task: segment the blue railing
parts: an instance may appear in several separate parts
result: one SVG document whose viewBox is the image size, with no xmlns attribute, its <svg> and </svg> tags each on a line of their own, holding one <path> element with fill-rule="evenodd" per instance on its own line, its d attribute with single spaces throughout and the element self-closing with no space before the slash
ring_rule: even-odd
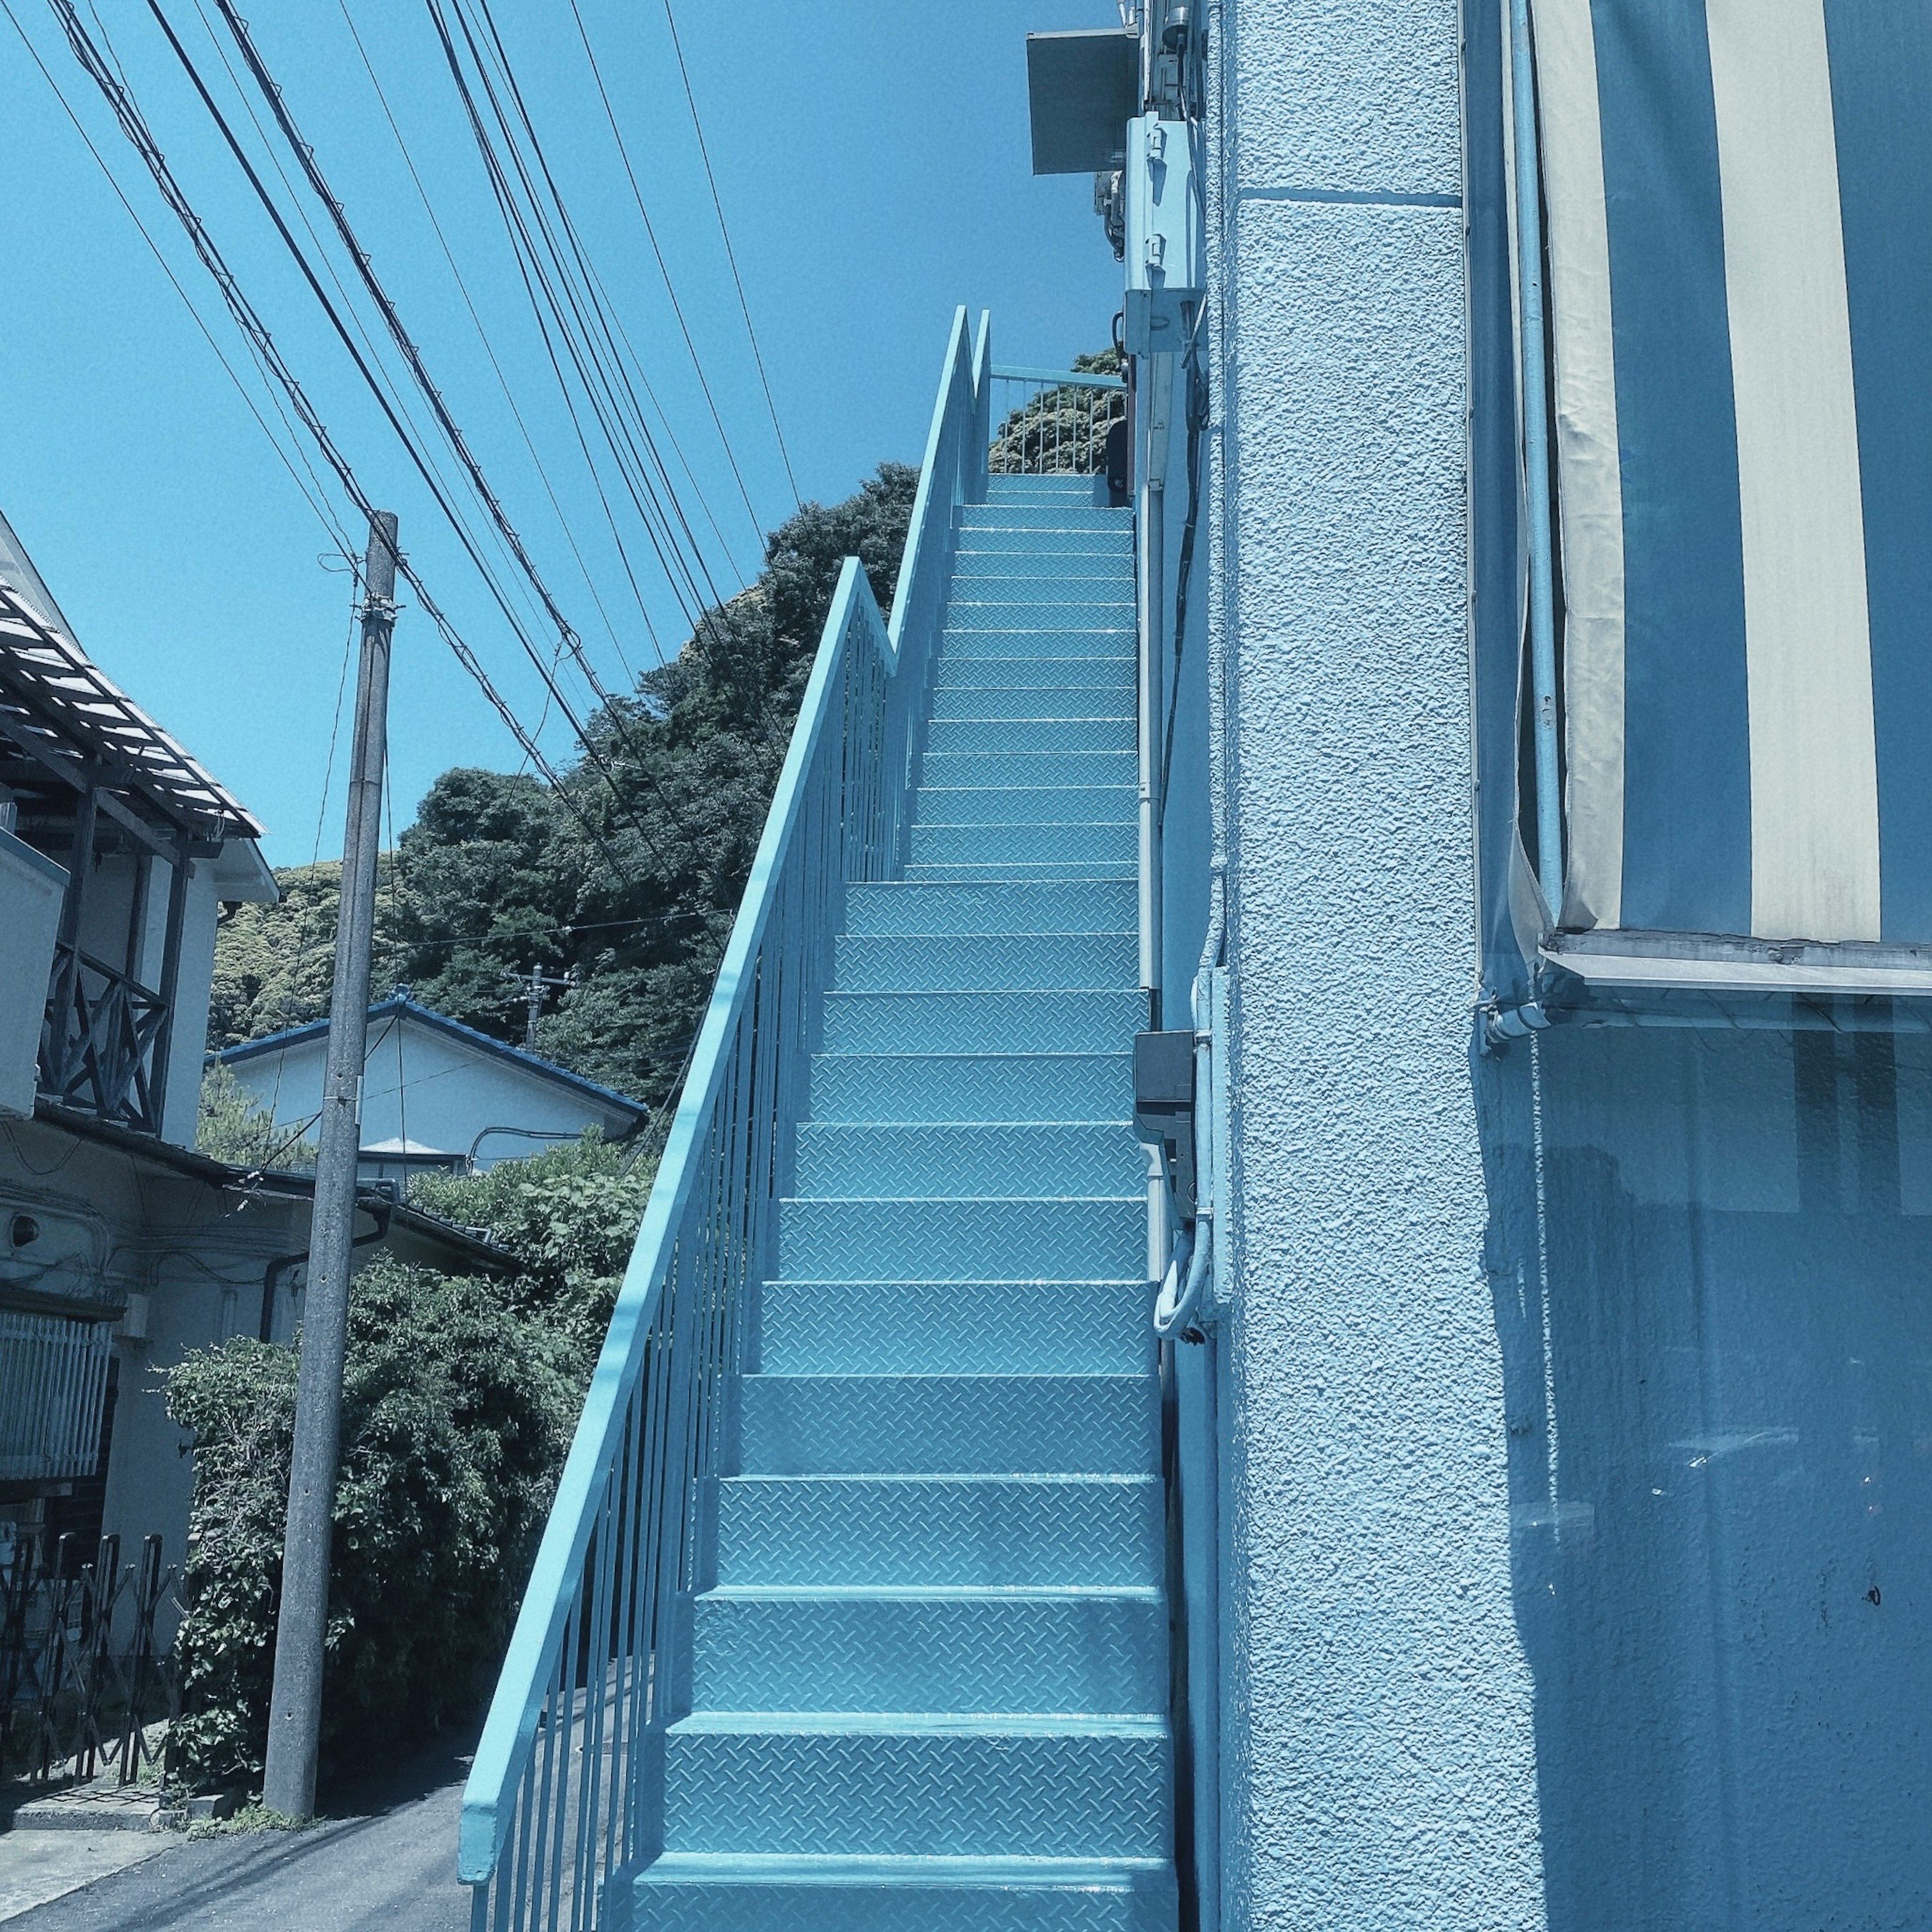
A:
<svg viewBox="0 0 1932 1932">
<path fill-rule="evenodd" d="M 845 561 L 754 862 L 465 1790 L 458 1875 L 473 1888 L 472 1926 L 493 1932 L 586 1932 L 603 1922 L 607 1882 L 658 1850 L 663 1730 L 680 1714 L 678 1604 L 710 1581 L 710 1484 L 726 1452 L 731 1379 L 741 1360 L 751 1296 L 772 1260 L 776 1200 L 785 1192 L 818 994 L 826 983 L 847 881 L 895 876 L 903 864 L 906 805 L 962 502 L 984 497 L 987 448 L 986 322 L 974 353 L 963 308 L 953 325 L 889 627 L 856 559 Z"/>
<path fill-rule="evenodd" d="M 1098 475 L 1106 471 L 1108 433 L 1128 414 L 1127 382 L 1120 376 L 1085 372 L 1067 372 L 989 365 L 990 386 L 986 395 L 991 472 L 1000 475 Z"/>
</svg>

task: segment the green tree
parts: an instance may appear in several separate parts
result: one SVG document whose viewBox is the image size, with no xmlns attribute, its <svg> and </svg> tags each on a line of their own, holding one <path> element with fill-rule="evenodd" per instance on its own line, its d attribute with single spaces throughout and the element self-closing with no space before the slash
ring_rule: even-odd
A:
<svg viewBox="0 0 1932 1932">
<path fill-rule="evenodd" d="M 410 1204 L 461 1226 L 483 1228 L 489 1239 L 518 1258 L 520 1271 L 510 1289 L 518 1306 L 572 1337 L 587 1362 L 601 1342 L 654 1178 L 656 1162 L 606 1143 L 592 1130 L 579 1140 L 465 1176 L 428 1173 L 412 1180 Z"/>
<path fill-rule="evenodd" d="M 376 986 L 406 981 L 418 1000 L 500 1039 L 520 1042 L 524 1010 L 509 976 L 537 965 L 577 981 L 541 1022 L 538 1050 L 567 1066 L 655 1104 L 668 1097 L 685 1062 L 746 880 L 844 556 L 858 555 L 883 609 L 890 608 L 918 478 L 909 466 L 889 463 L 841 504 L 808 504 L 772 535 L 757 581 L 705 617 L 674 661 L 646 673 L 634 692 L 597 711 L 587 727 L 615 787 L 586 759 L 565 772 L 563 799 L 533 778 L 459 768 L 440 777 L 386 868 L 377 913 Z M 220 1046 L 317 1016 L 327 1009 L 338 868 L 328 865 L 283 874 L 284 904 L 237 909 L 221 926 L 212 1039 Z"/>
<path fill-rule="evenodd" d="M 334 1510 L 323 1703 L 324 1762 L 335 1762 L 467 1714 L 478 1706 L 500 1661 L 582 1390 L 582 1356 L 573 1340 L 506 1303 L 495 1284 L 409 1269 L 380 1255 L 354 1279 L 343 1400 L 340 1472 Z M 293 1426 L 297 1356 L 293 1350 L 240 1338 L 190 1354 L 166 1374 L 169 1412 L 194 1438 L 195 1486 L 184 1580 L 190 1606 L 178 1638 L 184 1711 L 172 1736 L 178 1772 L 190 1789 L 260 1789 Z"/>
<path fill-rule="evenodd" d="M 210 1051 L 218 1051 L 326 1016 L 330 1004 L 340 874 L 339 860 L 278 870 L 275 875 L 282 896 L 276 905 L 242 904 L 225 909 L 218 922 L 208 1038 Z M 373 982 L 380 988 L 392 984 L 400 956 L 395 939 L 395 887 L 392 874 L 378 878 Z"/>
</svg>

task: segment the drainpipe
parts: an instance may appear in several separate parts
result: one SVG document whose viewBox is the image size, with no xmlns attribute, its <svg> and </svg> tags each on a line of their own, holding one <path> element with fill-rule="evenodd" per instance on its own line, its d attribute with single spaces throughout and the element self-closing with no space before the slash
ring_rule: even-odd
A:
<svg viewBox="0 0 1932 1932">
<path fill-rule="evenodd" d="M 1150 996 L 1150 1025 L 1161 1026 L 1162 896 L 1160 883 L 1160 800 L 1157 795 L 1162 708 L 1165 554 L 1165 490 L 1174 379 L 1174 357 L 1165 353 L 1144 358 L 1148 402 L 1146 458 L 1137 508 L 1140 536 L 1139 613 L 1138 818 L 1140 981 Z"/>
<path fill-rule="evenodd" d="M 267 1263 L 263 1277 L 260 1322 L 260 1340 L 265 1343 L 273 1342 L 274 1317 L 277 1295 L 283 1276 L 309 1260 L 309 1252 L 306 1250 L 276 1257 Z M 394 1205 L 386 1202 L 358 1202 L 358 1208 L 371 1216 L 376 1224 L 370 1233 L 352 1239 L 351 1250 L 382 1240 L 388 1232 Z"/>
</svg>

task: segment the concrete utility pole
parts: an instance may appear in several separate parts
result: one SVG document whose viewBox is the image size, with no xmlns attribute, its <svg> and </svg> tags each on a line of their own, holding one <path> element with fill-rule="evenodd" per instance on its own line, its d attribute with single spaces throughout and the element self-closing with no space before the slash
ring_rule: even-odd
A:
<svg viewBox="0 0 1932 1932">
<path fill-rule="evenodd" d="M 296 1414 L 262 1802 L 266 1808 L 300 1819 L 313 1814 L 316 1787 L 333 1502 L 337 1472 L 372 950 L 374 895 L 386 757 L 386 710 L 396 569 L 397 517 L 378 511 L 373 519 L 364 574 L 364 595 L 333 986 L 299 1360 Z"/>
</svg>

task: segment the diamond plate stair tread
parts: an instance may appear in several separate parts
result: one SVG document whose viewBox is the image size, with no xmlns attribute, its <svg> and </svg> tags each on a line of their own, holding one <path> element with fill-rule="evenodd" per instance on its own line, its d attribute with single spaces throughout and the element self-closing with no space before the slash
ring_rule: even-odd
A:
<svg viewBox="0 0 1932 1932">
<path fill-rule="evenodd" d="M 986 695 L 1012 692 L 1078 689 L 1132 697 L 1136 666 L 1129 657 L 1054 656 L 1036 653 L 1023 656 L 996 656 L 986 654 L 940 656 L 937 665 L 934 698 L 946 700 L 958 693 L 971 692 Z"/>
<path fill-rule="evenodd" d="M 1060 786 L 1031 790 L 1015 787 L 922 787 L 913 796 L 914 838 L 928 824 L 1024 826 L 1040 830 L 1064 824 L 1134 826 L 1138 796 L 1132 786 Z"/>
<path fill-rule="evenodd" d="M 1004 1274 L 1029 1278 L 1118 1280 L 1144 1262 L 1147 1209 L 1143 1195 L 1114 1198 L 789 1198 L 779 1203 L 778 1272 L 786 1277 L 851 1280 L 979 1280 Z"/>
<path fill-rule="evenodd" d="M 1126 932 L 1003 935 L 842 935 L 836 944 L 835 984 L 841 990 L 976 990 L 997 987 L 1074 988 L 1096 986 L 1132 986 L 1138 976 L 1137 935 Z"/>
<path fill-rule="evenodd" d="M 1118 860 L 1082 862 L 1069 860 L 1030 864 L 1016 861 L 989 862 L 975 864 L 909 864 L 904 870 L 908 880 L 932 882 L 1052 879 L 1075 882 L 1136 878 L 1136 870 L 1132 861 Z"/>
<path fill-rule="evenodd" d="M 1090 685 L 1066 684 L 994 689 L 979 686 L 950 686 L 935 693 L 931 716 L 934 723 L 1003 720 L 1036 725 L 1065 718 L 1104 718 L 1134 722 L 1131 694 L 1124 689 Z"/>
<path fill-rule="evenodd" d="M 928 751 L 920 764 L 921 787 L 1054 787 L 1069 785 L 1124 785 L 1134 782 L 1138 765 L 1132 752 L 1088 752 L 992 753 L 937 753 Z"/>
<path fill-rule="evenodd" d="M 670 1850 L 802 1852 L 1004 1856 L 1157 1857 L 1168 1852 L 1168 1745 L 1163 1724 L 1124 1719 L 1064 1723 L 922 1713 L 841 1720 L 836 1713 L 777 1720 L 710 1712 L 680 1719 L 665 1735 L 664 1847 Z"/>
<path fill-rule="evenodd" d="M 928 727 L 926 758 L 975 752 L 1005 755 L 1030 752 L 1060 757 L 1079 752 L 1133 754 L 1136 742 L 1134 721 L 1130 716 L 1060 718 L 1038 720 L 969 718 L 934 720 Z"/>
<path fill-rule="evenodd" d="M 826 1053 L 1030 1052 L 1101 1052 L 1122 1050 L 1145 1021 L 1147 1000 L 1138 988 L 933 992 L 832 992 L 826 994 L 823 1010 L 821 1049 Z"/>
<path fill-rule="evenodd" d="M 1129 596 L 1132 595 L 1132 561 L 1130 548 L 1120 548 L 1108 550 L 1082 550 L 1057 546 L 1052 550 L 1030 548 L 998 551 L 963 546 L 956 551 L 952 583 L 953 596 L 970 594 L 968 587 L 988 582 L 1018 579 L 1076 590 L 1097 584 L 1116 594 L 1124 585 Z"/>
<path fill-rule="evenodd" d="M 1138 828 L 1130 820 L 1112 822 L 1028 824 L 970 821 L 958 824 L 914 822 L 909 848 L 912 862 L 923 864 L 994 863 L 1006 860 L 1020 863 L 1043 864 L 1058 860 L 1078 863 L 1135 861 Z"/>
<path fill-rule="evenodd" d="M 698 1712 L 942 1711 L 997 1714 L 1164 1714 L 1168 1686 L 1166 1612 L 1158 1591 L 962 1589 L 722 1586 L 698 1596 L 693 1606 L 691 1703 Z"/>
<path fill-rule="evenodd" d="M 1051 503 L 1004 502 L 965 509 L 962 514 L 960 526 L 962 536 L 986 532 L 1034 532 L 1058 530 L 1072 531 L 1108 530 L 1131 535 L 1131 512 Z"/>
<path fill-rule="evenodd" d="M 807 1121 L 798 1130 L 794 1189 L 800 1197 L 846 1197 L 866 1195 L 1000 1198 L 1021 1184 L 1052 1195 L 1129 1195 L 1145 1180 L 1144 1149 L 1127 1129 L 1114 1123 L 865 1124 Z"/>
<path fill-rule="evenodd" d="M 632 1882 L 631 1932 L 1173 1932 L 1177 1923 L 1174 1877 L 1167 1861 L 1089 1861 L 842 1858 L 671 1853 L 662 1857 Z"/>
<path fill-rule="evenodd" d="M 772 1373 L 1138 1373 L 1152 1370 L 1154 1348 L 1148 1318 L 1153 1291 L 1142 1279 L 1112 1282 L 1046 1281 L 922 1282 L 772 1281 L 763 1284 L 760 1299 L 759 1368 Z"/>
<path fill-rule="evenodd" d="M 1051 1583 L 1116 1586 L 1153 1585 L 1162 1576 L 1164 1503 L 1158 1478 L 1139 1475 L 867 1475 L 850 1476 L 745 1475 L 719 1482 L 718 1575 L 721 1582 L 1014 1586 Z"/>
<path fill-rule="evenodd" d="M 847 888 L 847 931 L 862 934 L 1001 933 L 1111 932 L 1132 928 L 1138 920 L 1138 896 L 1133 886 L 1100 884 L 1068 891 L 1049 886 L 942 886 L 907 884 L 864 883 Z"/>
<path fill-rule="evenodd" d="M 742 1377 L 740 1384 L 740 1468 L 743 1473 L 774 1474 L 1153 1474 L 1159 1467 L 1157 1383 L 1151 1376 L 791 1376 L 761 1373 Z"/>
<path fill-rule="evenodd" d="M 948 626 L 939 662 L 962 664 L 978 657 L 994 657 L 1004 664 L 1016 657 L 1035 657 L 1057 664 L 1070 657 L 1085 657 L 1095 664 L 1132 669 L 1134 664 L 1134 631 L 1120 624 L 1091 624 L 1072 628 L 1061 623 L 1043 631 L 1034 624 L 1006 624 L 979 618 Z"/>
<path fill-rule="evenodd" d="M 822 1054 L 812 1057 L 808 1076 L 812 1117 L 828 1120 L 914 1122 L 1005 1120 L 1128 1120 L 1132 1112 L 1132 1054 L 1123 1053 L 1084 1054 Z"/>
</svg>

